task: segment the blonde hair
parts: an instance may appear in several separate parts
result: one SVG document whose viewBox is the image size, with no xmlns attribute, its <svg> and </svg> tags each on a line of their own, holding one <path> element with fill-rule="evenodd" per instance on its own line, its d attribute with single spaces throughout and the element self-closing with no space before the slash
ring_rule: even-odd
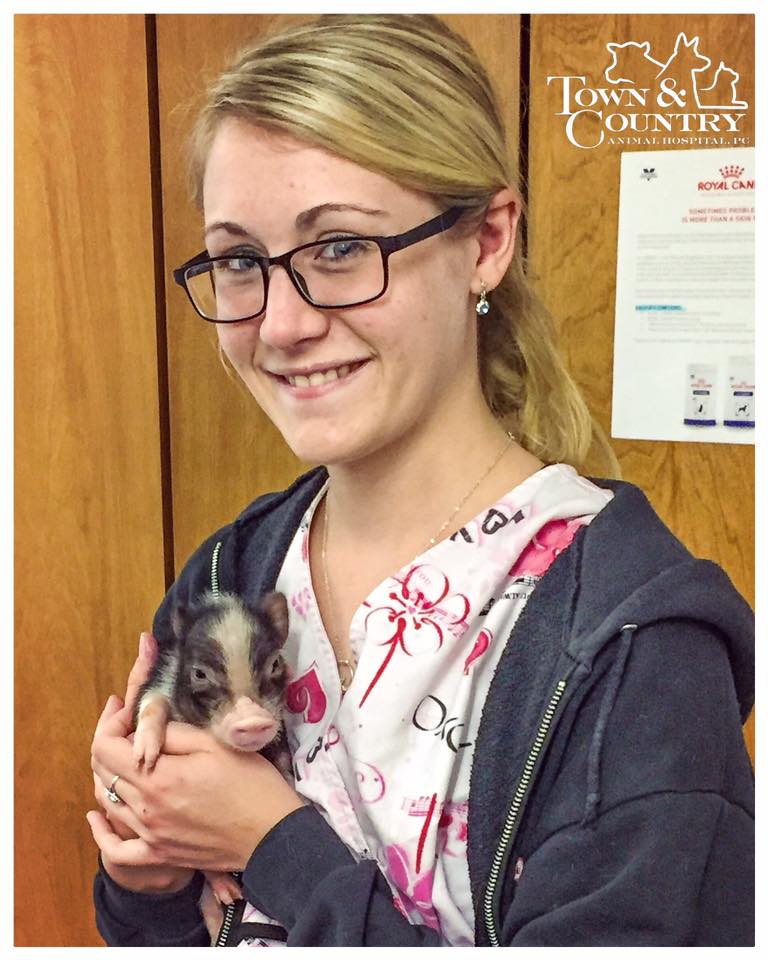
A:
<svg viewBox="0 0 768 960">
<path fill-rule="evenodd" d="M 191 135 L 190 172 L 194 198 L 201 205 L 202 180 L 209 146 L 222 118 L 233 116 L 299 138 L 428 195 L 444 206 L 462 205 L 480 214 L 497 191 L 515 183 L 507 148 L 503 120 L 490 81 L 469 44 L 433 15 L 327 15 L 268 37 L 246 49 L 210 88 Z M 484 396 L 491 412 L 513 432 L 524 447 L 546 462 L 567 462 L 582 468 L 595 441 L 607 458 L 611 473 L 618 473 L 618 463 L 556 349 L 554 324 L 526 278 L 522 257 L 517 251 L 507 274 L 491 296 L 491 313 L 478 322 L 479 372 Z"/>
</svg>

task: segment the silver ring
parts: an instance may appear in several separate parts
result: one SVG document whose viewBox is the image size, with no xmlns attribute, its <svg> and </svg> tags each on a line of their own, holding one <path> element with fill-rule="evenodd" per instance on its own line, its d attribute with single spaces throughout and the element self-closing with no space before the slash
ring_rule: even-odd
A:
<svg viewBox="0 0 768 960">
<path fill-rule="evenodd" d="M 112 779 L 109 787 L 105 788 L 105 795 L 107 799 L 114 803 L 119 803 L 123 802 L 122 798 L 115 792 L 114 788 L 117 782 L 120 778 L 119 775 L 115 775 Z"/>
</svg>

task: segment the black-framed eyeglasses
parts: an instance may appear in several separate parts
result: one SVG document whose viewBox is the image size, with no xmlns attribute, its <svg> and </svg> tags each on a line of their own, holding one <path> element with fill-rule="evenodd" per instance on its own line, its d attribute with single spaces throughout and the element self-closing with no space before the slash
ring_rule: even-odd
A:
<svg viewBox="0 0 768 960">
<path fill-rule="evenodd" d="M 251 248 L 236 249 L 223 256 L 210 257 L 205 250 L 173 271 L 174 281 L 184 288 L 195 310 L 204 320 L 219 323 L 233 323 L 257 317 L 264 311 L 267 301 L 270 267 L 278 265 L 284 268 L 297 291 L 306 302 L 323 310 L 356 306 L 372 302 L 385 294 L 389 279 L 388 259 L 393 253 L 447 230 L 455 224 L 466 208 L 452 207 L 435 217 L 401 234 L 393 236 L 361 236 L 342 234 L 302 245 L 275 257 L 258 256 Z"/>
</svg>

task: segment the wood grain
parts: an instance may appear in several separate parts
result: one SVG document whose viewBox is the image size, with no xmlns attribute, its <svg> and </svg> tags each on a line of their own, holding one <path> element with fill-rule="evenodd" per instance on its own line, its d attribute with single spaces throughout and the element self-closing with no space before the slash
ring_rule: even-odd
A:
<svg viewBox="0 0 768 960">
<path fill-rule="evenodd" d="M 754 105 L 754 17 L 745 15 L 674 15 L 548 15 L 532 17 L 529 175 L 530 258 L 538 289 L 557 320 L 564 354 L 593 411 L 608 435 L 610 431 L 620 151 L 661 148 L 604 144 L 594 149 L 577 149 L 565 138 L 558 91 L 546 84 L 547 76 L 586 75 L 595 86 L 609 61 L 605 43 L 650 40 L 652 55 L 662 61 L 671 55 L 678 32 L 701 37 L 701 49 L 717 63 L 718 57 L 741 72 L 739 94 Z M 662 518 L 694 554 L 719 562 L 739 590 L 754 606 L 754 449 L 750 446 L 697 443 L 612 440 L 626 479 L 641 486 Z M 754 138 L 754 109 L 750 109 L 743 128 L 745 135 Z M 754 719 L 744 730 L 754 760 Z"/>
<path fill-rule="evenodd" d="M 157 412 L 157 385 L 144 26 L 140 16 L 15 16 L 16 84 L 15 139 L 15 309 L 15 777 L 15 943 L 20 946 L 102 945 L 93 921 L 91 887 L 98 856 L 84 814 L 94 806 L 89 750 L 95 722 L 110 692 L 121 692 L 139 639 L 164 591 Z"/>
<path fill-rule="evenodd" d="M 197 545 L 217 527 L 233 518 L 250 500 L 264 492 L 285 487 L 303 468 L 255 402 L 240 384 L 228 381 L 217 356 L 215 330 L 197 318 L 182 291 L 169 280 L 167 295 L 175 556 L 177 571 Z M 203 247 L 201 219 L 188 200 L 184 144 L 194 116 L 194 106 L 205 83 L 213 79 L 238 50 L 267 31 L 313 18 L 296 15 L 161 15 L 157 19 L 166 275 Z M 498 86 L 500 103 L 508 119 L 513 151 L 517 150 L 518 44 L 519 17 L 506 15 L 451 15 L 443 18 L 474 45 Z"/>
</svg>

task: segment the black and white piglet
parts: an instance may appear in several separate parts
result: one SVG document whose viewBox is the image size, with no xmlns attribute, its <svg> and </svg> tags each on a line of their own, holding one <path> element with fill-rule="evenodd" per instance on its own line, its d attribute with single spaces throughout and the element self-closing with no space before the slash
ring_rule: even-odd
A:
<svg viewBox="0 0 768 960">
<path fill-rule="evenodd" d="M 276 592 L 266 595 L 251 606 L 233 594 L 208 592 L 190 607 L 177 607 L 172 614 L 173 639 L 158 645 L 158 656 L 147 681 L 141 686 L 135 707 L 133 753 L 136 764 L 151 772 L 163 747 L 168 720 L 183 721 L 208 730 L 223 743 L 236 750 L 262 753 L 286 775 L 290 773 L 290 754 L 282 734 L 282 718 L 288 671 L 281 652 L 288 634 L 288 609 L 284 595 Z M 208 883 L 220 902 L 229 903 L 239 895 L 239 888 L 230 875 L 206 872 Z"/>
<path fill-rule="evenodd" d="M 162 749 L 168 720 L 182 721 L 207 729 L 224 744 L 241 751 L 260 751 L 274 762 L 278 759 L 284 700 L 288 674 L 282 651 L 288 632 L 288 607 L 283 593 L 270 593 L 251 606 L 233 594 L 207 592 L 193 606 L 176 608 L 172 614 L 172 642 L 159 645 L 158 656 L 148 679 L 140 689 L 135 709 L 133 753 L 137 767 L 143 763 L 147 772 L 153 768 Z"/>
</svg>

